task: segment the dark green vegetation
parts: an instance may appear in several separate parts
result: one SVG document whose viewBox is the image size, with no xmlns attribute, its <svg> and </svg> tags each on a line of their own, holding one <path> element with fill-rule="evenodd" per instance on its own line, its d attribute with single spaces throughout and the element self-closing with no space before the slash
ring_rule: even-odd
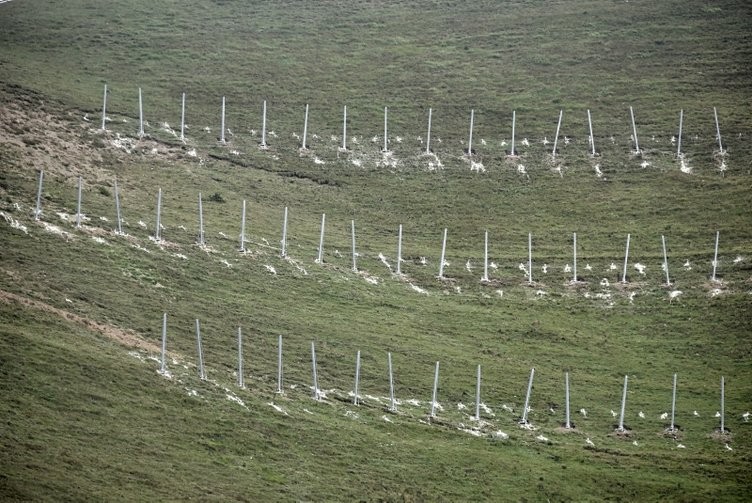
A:
<svg viewBox="0 0 752 503">
<path fill-rule="evenodd" d="M 260 5 L 238 2 L 15 2 L 0 5 L 0 409 L 1 429 L 0 493 L 4 499 L 429 500 L 749 500 L 752 427 L 741 416 L 752 407 L 752 274 L 750 109 L 751 9 L 746 2 L 624 2 L 412 3 L 282 2 Z M 664 437 L 673 373 L 679 372 L 678 439 Z M 240 324 L 246 337 L 246 390 L 235 387 L 235 333 Z M 168 312 L 169 380 L 156 373 L 162 312 Z M 475 158 L 487 171 L 473 173 L 463 157 L 471 108 L 476 110 Z M 201 318 L 209 381 L 197 379 L 193 319 Z M 537 368 L 529 416 L 537 431 L 518 428 L 529 368 Z M 571 372 L 574 432 L 563 433 L 563 372 Z M 393 277 L 378 255 L 395 265 L 396 228 L 404 224 L 404 278 Z M 613 434 L 624 375 L 630 375 L 625 438 Z M 682 107 L 685 114 L 684 152 L 692 173 L 682 173 L 672 142 Z M 316 342 L 323 403 L 310 399 L 310 341 Z M 387 413 L 386 351 L 394 357 L 398 414 Z M 476 364 L 483 367 L 484 425 L 472 420 Z M 184 146 L 162 123 L 178 129 L 182 91 L 188 92 L 188 141 Z M 78 175 L 84 177 L 83 212 L 90 218 L 80 230 L 72 228 Z M 361 350 L 363 406 L 350 405 L 355 356 Z M 433 367 L 441 361 L 438 419 L 428 421 Z M 285 394 L 276 396 L 276 340 L 284 336 Z M 527 232 L 534 233 L 534 285 L 529 286 L 518 265 L 527 262 Z M 114 178 L 118 179 L 127 236 L 115 236 Z M 237 253 L 241 200 L 248 200 L 247 254 Z M 163 244 L 153 243 L 157 187 L 163 188 Z M 720 376 L 726 376 L 726 436 L 717 436 Z M 207 249 L 196 247 L 198 191 L 203 193 Z M 217 145 L 221 96 L 227 96 L 229 144 Z M 512 110 L 516 108 L 519 160 L 506 159 Z M 558 164 L 549 154 L 559 108 L 565 111 Z M 490 233 L 491 284 L 481 284 L 484 229 Z M 572 232 L 577 232 L 580 285 L 569 285 Z M 110 87 L 108 133 L 97 131 L 104 82 Z M 324 266 L 315 265 L 321 213 L 328 215 Z M 147 138 L 137 141 L 137 87 L 143 88 Z M 279 259 L 282 213 L 289 207 L 289 260 Z M 629 105 L 635 107 L 642 156 L 631 155 Z M 41 222 L 33 221 L 37 171 L 45 168 Z M 259 150 L 262 100 L 269 105 L 269 150 Z M 673 287 L 664 286 L 660 235 L 667 236 Z M 389 106 L 391 159 L 382 159 L 383 106 Z M 309 152 L 298 153 L 305 103 L 310 103 Z M 598 158 L 587 156 L 587 108 L 593 113 Z M 423 155 L 427 109 L 433 107 L 433 157 Z M 350 271 L 350 221 L 356 221 L 359 274 Z M 709 282 L 715 231 L 720 231 L 719 282 Z M 448 228 L 446 280 L 437 280 L 442 230 Z M 632 235 L 627 285 L 618 285 L 627 233 Z M 348 105 L 348 152 L 340 152 L 342 105 Z M 718 109 L 726 156 L 718 154 L 712 108 Z"/>
</svg>

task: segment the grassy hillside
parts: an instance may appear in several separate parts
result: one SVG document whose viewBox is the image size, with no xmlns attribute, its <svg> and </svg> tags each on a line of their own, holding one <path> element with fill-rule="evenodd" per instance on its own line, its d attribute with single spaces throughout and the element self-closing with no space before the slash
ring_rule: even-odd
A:
<svg viewBox="0 0 752 503">
<path fill-rule="evenodd" d="M 8 500 L 127 499 L 468 501 L 489 500 L 747 500 L 751 489 L 752 430 L 742 414 L 752 409 L 752 291 L 751 160 L 749 114 L 750 7 L 745 2 L 517 2 L 319 3 L 175 2 L 114 4 L 18 0 L 0 5 L 0 343 L 2 447 L 0 494 Z M 194 321 L 201 321 L 208 380 L 198 379 Z M 678 372 L 677 435 L 665 435 L 671 404 L 671 379 Z M 564 431 L 564 372 L 570 372 L 574 431 Z M 245 389 L 237 388 L 237 327 L 245 337 Z M 162 316 L 168 313 L 167 376 L 158 373 Z M 535 429 L 519 427 L 530 368 L 536 368 L 528 418 Z M 393 356 L 397 412 L 388 412 L 387 352 Z M 315 342 L 322 401 L 312 399 L 310 343 Z M 624 435 L 615 433 L 625 374 L 629 376 Z M 360 406 L 351 405 L 356 352 L 361 351 Z M 474 420 L 476 365 L 483 372 L 481 421 Z M 277 338 L 284 347 L 284 394 L 277 394 Z M 181 92 L 188 95 L 186 142 L 178 139 Z M 279 257 L 284 207 L 289 208 L 288 258 Z M 436 361 L 440 362 L 437 417 L 429 418 Z M 247 200 L 246 252 L 238 252 L 242 201 Z M 305 104 L 310 105 L 308 150 L 299 150 Z M 198 246 L 198 193 L 202 193 L 206 246 Z M 78 177 L 83 180 L 83 226 L 75 228 Z M 322 212 L 327 215 L 323 265 L 316 263 Z M 145 137 L 138 138 L 138 87 L 144 91 Z M 556 161 L 550 155 L 560 108 L 565 111 Z M 103 84 L 109 85 L 107 131 L 100 131 Z M 221 96 L 227 99 L 226 145 L 219 142 Z M 268 104 L 267 149 L 260 148 L 262 101 Z M 402 275 L 395 275 L 398 225 L 403 225 Z M 115 181 L 117 180 L 125 235 L 116 234 Z M 683 158 L 676 157 L 679 109 L 684 109 Z M 161 241 L 154 240 L 158 188 L 162 188 Z M 720 377 L 725 377 L 725 433 L 720 434 Z M 629 107 L 635 110 L 641 153 L 634 153 Z M 593 116 L 596 157 L 589 156 L 587 109 Z M 489 281 L 483 282 L 484 232 L 489 232 Z M 572 237 L 576 231 L 579 282 L 572 283 Z M 348 150 L 340 151 L 344 105 L 348 106 Z M 44 170 L 40 219 L 34 218 L 39 170 Z M 665 285 L 661 236 L 666 238 L 671 285 Z M 384 107 L 389 107 L 388 154 L 382 154 Z M 475 111 L 473 156 L 466 156 L 471 109 Z M 355 222 L 358 271 L 352 271 L 351 222 Z M 514 109 L 518 157 L 508 157 Z M 431 155 L 425 154 L 428 107 L 432 108 Z M 443 278 L 438 278 L 444 228 L 448 234 Z M 716 280 L 711 279 L 716 231 L 720 233 Z M 718 112 L 724 151 L 718 151 L 713 108 Z M 528 233 L 532 233 L 532 284 L 528 280 Z M 621 284 L 628 233 L 627 282 Z"/>
</svg>

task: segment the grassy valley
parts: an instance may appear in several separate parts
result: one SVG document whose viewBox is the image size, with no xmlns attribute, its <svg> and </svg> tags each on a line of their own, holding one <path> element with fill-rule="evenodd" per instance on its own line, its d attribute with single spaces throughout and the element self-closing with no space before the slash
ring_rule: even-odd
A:
<svg viewBox="0 0 752 503">
<path fill-rule="evenodd" d="M 249 3 L 229 0 L 114 4 L 17 0 L 0 5 L 0 418 L 3 422 L 0 493 L 5 500 L 80 500 L 417 501 L 748 500 L 750 491 L 752 380 L 752 257 L 749 34 L 752 9 L 743 2 L 479 2 Z M 199 379 L 194 320 L 200 319 L 207 379 Z M 573 430 L 565 430 L 564 372 L 570 373 Z M 237 327 L 244 336 L 244 389 L 237 386 Z M 668 434 L 673 373 L 677 373 L 676 434 Z M 167 313 L 167 374 L 160 373 L 162 314 Z M 321 401 L 312 399 L 311 343 L 315 345 Z M 392 353 L 397 411 L 390 411 L 387 353 Z M 360 406 L 353 405 L 355 354 L 361 351 Z M 535 373 L 526 428 L 520 426 L 531 367 Z M 283 394 L 276 393 L 278 341 L 283 339 Z M 474 419 L 477 365 L 482 367 L 481 419 Z M 623 434 L 617 431 L 625 374 L 629 379 Z M 197 245 L 199 192 L 202 200 L 206 245 Z M 185 142 L 179 139 L 181 93 L 187 93 Z M 440 367 L 436 416 L 430 417 L 435 364 Z M 725 432 L 720 433 L 720 377 L 725 377 Z M 280 256 L 284 208 L 288 208 L 287 257 Z M 556 160 L 551 157 L 559 110 L 564 110 Z M 226 99 L 225 144 L 219 142 L 221 97 Z M 322 214 L 327 214 L 322 263 L 317 263 Z M 138 88 L 143 89 L 144 137 L 139 137 Z M 398 226 L 403 225 L 401 274 L 396 274 Z M 79 176 L 82 182 L 82 226 L 75 226 Z M 489 280 L 484 282 L 484 232 L 489 234 Z M 241 207 L 246 200 L 245 251 L 240 253 Z M 300 149 L 306 103 L 310 108 L 306 149 Z M 671 285 L 666 284 L 661 236 L 666 238 Z M 40 170 L 44 171 L 39 220 L 34 217 Z M 158 189 L 162 190 L 160 239 L 155 239 Z M 103 88 L 108 86 L 106 131 L 101 131 Z M 635 151 L 629 107 L 635 112 L 640 152 Z M 681 156 L 677 156 L 679 110 L 684 110 Z M 577 233 L 577 282 L 573 282 L 573 233 Z M 596 156 L 591 155 L 587 110 L 592 117 Z M 432 112 L 431 151 L 426 153 L 428 108 Z M 116 189 L 120 199 L 123 234 L 117 234 Z M 388 107 L 388 152 L 384 152 L 384 107 Z M 444 228 L 447 236 L 443 277 L 439 277 Z M 354 222 L 358 263 L 354 272 L 351 248 Z M 344 105 L 348 111 L 346 148 L 342 148 Z M 718 113 L 723 151 L 718 146 L 713 107 Z M 473 109 L 473 155 L 466 155 Z M 714 281 L 713 266 L 716 231 L 720 241 Z M 528 234 L 532 241 L 532 282 L 529 277 Z M 514 111 L 516 156 L 510 156 Z M 623 282 L 627 234 L 631 243 Z M 260 114 L 267 101 L 267 130 Z"/>
</svg>

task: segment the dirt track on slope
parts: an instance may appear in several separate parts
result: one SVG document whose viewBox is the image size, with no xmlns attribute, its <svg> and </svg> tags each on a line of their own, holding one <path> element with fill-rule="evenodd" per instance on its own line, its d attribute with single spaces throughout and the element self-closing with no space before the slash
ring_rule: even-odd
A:
<svg viewBox="0 0 752 503">
<path fill-rule="evenodd" d="M 10 304 L 16 304 L 24 307 L 41 311 L 54 315 L 88 329 L 99 333 L 123 346 L 147 351 L 149 352 L 158 353 L 162 350 L 158 345 L 145 340 L 133 331 L 126 330 L 107 324 L 100 323 L 95 321 L 55 307 L 43 302 L 2 290 L 0 290 L 0 301 Z"/>
</svg>

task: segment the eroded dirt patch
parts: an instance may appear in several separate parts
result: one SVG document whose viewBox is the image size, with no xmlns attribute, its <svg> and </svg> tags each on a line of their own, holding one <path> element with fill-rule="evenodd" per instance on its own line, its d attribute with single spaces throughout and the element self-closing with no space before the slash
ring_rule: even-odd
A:
<svg viewBox="0 0 752 503">
<path fill-rule="evenodd" d="M 69 109 L 33 91 L 10 85 L 0 86 L 0 169 L 20 170 L 35 174 L 39 170 L 44 170 L 46 175 L 65 180 L 70 184 L 75 184 L 78 177 L 83 177 L 88 183 L 110 185 L 114 178 L 113 167 L 136 156 L 152 157 L 169 163 L 175 161 L 201 162 L 201 158 L 180 146 L 167 144 L 149 136 L 141 138 L 126 137 L 110 130 L 102 131 L 97 118 L 77 109 Z"/>
<path fill-rule="evenodd" d="M 48 173 L 67 178 L 76 178 L 81 175 L 89 180 L 103 181 L 109 178 L 108 174 L 99 169 L 103 160 L 101 153 L 92 143 L 94 139 L 88 139 L 82 136 L 83 130 L 69 112 L 66 120 L 50 112 L 50 108 L 42 97 L 33 93 L 16 89 L 0 91 L 0 132 L 0 145 L 3 145 L 3 159 L 16 160 L 17 164 L 9 167 L 36 170 L 43 169 Z"/>
</svg>

